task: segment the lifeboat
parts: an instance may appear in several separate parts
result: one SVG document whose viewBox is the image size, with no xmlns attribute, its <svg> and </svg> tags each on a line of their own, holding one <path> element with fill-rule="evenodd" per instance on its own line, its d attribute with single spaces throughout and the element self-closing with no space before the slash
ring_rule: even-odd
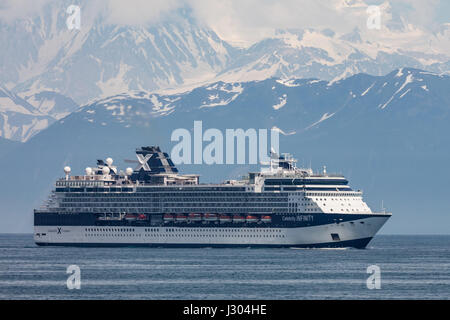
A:
<svg viewBox="0 0 450 320">
<path fill-rule="evenodd" d="M 254 216 L 250 215 L 249 214 L 246 218 L 246 222 L 250 223 L 254 223 L 258 221 L 258 218 Z"/>
<path fill-rule="evenodd" d="M 147 220 L 147 216 L 144 214 L 139 214 L 138 216 L 138 220 L 142 220 L 140 221 L 144 220 Z"/>
<path fill-rule="evenodd" d="M 219 217 L 219 221 L 222 223 L 227 223 L 232 222 L 232 220 L 230 216 L 224 215 L 220 215 Z"/>
<path fill-rule="evenodd" d="M 186 216 L 182 214 L 178 214 L 176 217 L 176 222 L 186 222 L 187 218 Z"/>
<path fill-rule="evenodd" d="M 266 223 L 270 223 L 271 221 L 271 216 L 263 216 L 261 219 L 262 222 Z"/>
<path fill-rule="evenodd" d="M 241 223 L 245 222 L 245 218 L 241 216 L 237 215 L 234 215 L 232 219 L 234 223 Z"/>
<path fill-rule="evenodd" d="M 217 215 L 215 214 L 206 213 L 204 216 L 204 220 L 207 221 L 217 221 L 218 219 Z"/>
<path fill-rule="evenodd" d="M 201 214 L 197 213 L 190 213 L 188 216 L 189 221 L 195 222 L 200 221 L 201 221 L 202 218 Z"/>
<path fill-rule="evenodd" d="M 174 216 L 170 214 L 165 214 L 163 220 L 164 218 L 164 222 L 173 222 L 174 220 Z"/>
<path fill-rule="evenodd" d="M 137 216 L 133 214 L 126 214 L 124 218 L 126 221 L 135 221 L 137 218 Z"/>
</svg>

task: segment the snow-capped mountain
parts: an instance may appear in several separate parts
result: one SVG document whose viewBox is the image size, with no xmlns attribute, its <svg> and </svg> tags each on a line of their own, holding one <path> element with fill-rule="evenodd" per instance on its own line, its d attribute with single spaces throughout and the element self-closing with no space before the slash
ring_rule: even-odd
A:
<svg viewBox="0 0 450 320">
<path fill-rule="evenodd" d="M 353 187 L 362 188 L 371 195 L 369 202 L 376 209 L 383 200 L 393 212 L 408 212 L 408 218 L 397 214 L 397 219 L 420 218 L 427 209 L 426 201 L 412 204 L 410 198 L 433 199 L 434 210 L 444 210 L 450 206 L 449 198 L 445 194 L 450 173 L 446 168 L 450 160 L 450 129 L 448 125 L 450 114 L 450 77 L 410 68 L 396 69 L 383 77 L 360 74 L 334 82 L 314 79 L 290 80 L 271 79 L 237 83 L 216 82 L 183 93 L 157 94 L 140 91 L 117 95 L 90 103 L 57 122 L 0 158 L 0 168 L 6 168 L 0 181 L 0 203 L 5 215 L 2 221 L 4 226 L 17 226 L 17 220 L 25 225 L 30 222 L 32 210 L 46 197 L 55 179 L 63 175 L 62 168 L 70 164 L 74 173 L 82 173 L 85 167 L 95 165 L 95 160 L 111 156 L 122 170 L 129 165 L 122 160 L 132 157 L 135 146 L 158 145 L 169 152 L 176 143 L 170 140 L 173 130 L 181 127 L 192 131 L 194 120 L 201 120 L 203 128 L 232 129 L 277 129 L 280 133 L 280 151 L 293 153 L 300 161 L 299 166 L 311 164 L 316 170 L 326 164 L 328 172 L 341 171 L 353 181 Z M 235 178 L 257 167 L 250 165 L 183 165 L 178 166 L 183 173 L 200 173 L 203 182 Z"/>
<path fill-rule="evenodd" d="M 237 81 L 260 80 L 275 77 L 286 79 L 297 78 L 317 78 L 327 80 L 338 80 L 359 73 L 366 73 L 376 75 L 385 74 L 396 68 L 405 66 L 415 68 L 424 69 L 438 73 L 450 73 L 450 56 L 439 53 L 425 52 L 414 50 L 407 51 L 393 44 L 381 43 L 377 41 L 365 39 L 357 27 L 351 33 L 340 35 L 329 29 L 319 30 L 308 29 L 300 30 L 279 30 L 274 37 L 266 39 L 253 45 L 235 59 L 232 64 L 220 73 L 217 78 L 226 81 Z M 450 36 L 450 29 L 445 33 Z"/>
<path fill-rule="evenodd" d="M 52 118 L 39 112 L 33 106 L 23 99 L 3 88 L 0 88 L 0 137 L 13 140 L 22 141 L 26 141 L 37 132 L 47 127 L 52 122 Z"/>
<path fill-rule="evenodd" d="M 68 30 L 65 21 L 67 17 L 65 10 L 70 1 L 48 3 L 36 17 L 16 20 L 12 23 L 0 23 L 0 38 L 9 43 L 0 53 L 1 68 L 0 79 L 9 95 L 21 100 L 18 105 L 26 104 L 20 109 L 15 102 L 3 100 L 0 104 L 0 136 L 9 139 L 25 141 L 57 120 L 63 118 L 78 107 L 74 100 L 83 103 L 132 91 L 157 92 L 162 95 L 172 92 L 182 92 L 220 81 L 228 84 L 268 79 L 273 77 L 287 80 L 310 78 L 336 81 L 360 72 L 376 75 L 385 74 L 397 67 L 406 66 L 430 70 L 437 73 L 447 73 L 450 69 L 450 60 L 447 55 L 431 50 L 422 53 L 417 47 L 405 52 L 398 44 L 398 29 L 407 36 L 415 31 L 404 25 L 394 25 L 388 30 L 392 42 L 367 41 L 367 33 L 357 28 L 346 34 L 339 34 L 329 29 L 279 30 L 273 37 L 265 39 L 245 49 L 237 49 L 220 39 L 215 32 L 198 23 L 187 8 L 179 9 L 167 18 L 151 26 L 113 25 L 100 16 L 83 20 L 83 27 L 79 30 Z M 240 92 L 229 92 L 227 98 L 208 96 L 205 100 L 212 106 L 226 102 Z M 448 26 L 444 25 L 433 41 L 439 40 L 450 33 Z"/>
<path fill-rule="evenodd" d="M 68 115 L 78 107 L 73 100 L 54 92 L 41 92 L 30 96 L 20 97 L 5 88 L 0 87 L 0 137 L 12 140 L 24 142 L 42 130 L 47 128 L 52 123 Z"/>
<path fill-rule="evenodd" d="M 436 74 L 412 68 L 400 68 L 384 76 L 378 77 L 360 74 L 339 81 L 326 81 L 315 79 L 284 80 L 273 78 L 261 81 L 239 82 L 232 83 L 218 82 L 200 87 L 186 93 L 166 94 L 158 94 L 140 91 L 117 95 L 88 104 L 70 116 L 60 121 L 59 126 L 74 121 L 78 123 L 84 122 L 100 126 L 117 125 L 126 128 L 133 126 L 151 126 L 151 122 L 170 120 L 173 124 L 166 124 L 173 129 L 179 122 L 207 118 L 216 125 L 222 123 L 225 115 L 237 123 L 248 127 L 248 117 L 259 118 L 260 123 L 273 122 L 273 126 L 282 126 L 284 131 L 298 134 L 323 125 L 323 122 L 334 122 L 333 118 L 355 117 L 358 113 L 378 115 L 389 114 L 389 116 L 432 118 L 440 116 L 442 121 L 449 115 L 450 97 L 446 91 L 450 86 L 450 76 Z M 222 114 L 219 119 L 215 119 L 216 113 Z M 298 116 L 292 117 L 292 112 Z"/>
<path fill-rule="evenodd" d="M 101 96 L 108 96 L 130 90 L 153 90 L 212 77 L 228 65 L 236 50 L 220 39 L 213 31 L 197 25 L 186 10 L 181 9 L 172 15 L 171 19 L 163 21 L 156 26 L 147 27 L 115 25 L 109 24 L 101 15 L 91 19 L 84 19 L 80 30 L 68 30 L 66 23 L 66 9 L 72 1 L 59 1 L 47 4 L 37 17 L 20 19 L 11 24 L 0 24 L 0 38 L 4 44 L 7 40 L 11 45 L 0 53 L 0 59 L 4 71 L 0 75 L 0 83 L 8 84 L 8 88 L 14 87 L 13 91 L 28 94 L 35 94 L 42 91 L 52 91 L 61 93 L 80 103 Z M 89 11 L 89 4 L 85 4 L 86 8 L 82 6 L 82 12 Z"/>
<path fill-rule="evenodd" d="M 37 111 L 43 114 L 50 116 L 56 120 L 62 119 L 77 109 L 78 105 L 70 98 L 58 93 L 50 91 L 43 91 L 29 96 L 25 94 L 22 95 L 25 100 L 29 103 L 34 106 Z"/>
<path fill-rule="evenodd" d="M 247 48 L 236 48 L 224 41 L 211 29 L 196 19 L 189 6 L 178 9 L 151 25 L 130 25 L 113 23 L 93 9 L 94 4 L 87 2 L 80 6 L 83 16 L 80 30 L 67 30 L 66 21 L 68 15 L 66 11 L 72 0 L 47 2 L 36 15 L 15 20 L 11 22 L 0 22 L 0 41 L 9 44 L 0 51 L 0 84 L 23 97 L 50 91 L 62 94 L 81 104 L 100 98 L 135 90 L 153 92 L 173 89 L 180 92 L 217 81 L 232 82 L 245 82 L 275 77 L 284 79 L 303 78 L 317 78 L 325 80 L 338 80 L 361 72 L 377 75 L 385 74 L 396 68 L 405 66 L 422 69 L 438 73 L 450 72 L 450 59 L 446 48 L 450 38 L 450 27 L 446 24 L 433 34 L 418 30 L 399 19 L 388 19 L 386 28 L 379 32 L 368 32 L 365 28 L 366 12 L 362 9 L 361 27 L 343 34 L 331 29 L 278 30 L 274 36 L 261 40 Z M 336 10 L 347 10 L 368 5 L 360 1 L 343 1 Z M 385 12 L 389 13 L 388 4 L 383 4 Z"/>
</svg>

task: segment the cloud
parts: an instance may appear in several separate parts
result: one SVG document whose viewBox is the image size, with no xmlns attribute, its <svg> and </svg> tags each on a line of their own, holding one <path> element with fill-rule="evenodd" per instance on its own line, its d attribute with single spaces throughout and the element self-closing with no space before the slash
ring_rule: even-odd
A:
<svg viewBox="0 0 450 320">
<path fill-rule="evenodd" d="M 221 36 L 226 40 L 233 42 L 242 42 L 251 43 L 273 34 L 276 29 L 330 28 L 336 31 L 351 31 L 361 18 L 354 14 L 357 6 L 348 6 L 345 1 L 337 0 L 318 1 L 298 0 L 285 0 L 281 1 L 269 0 L 231 0 L 218 3 L 208 0 L 192 0 L 190 3 L 198 19 L 210 26 Z M 359 7 L 359 11 L 365 10 Z"/>
<path fill-rule="evenodd" d="M 0 21 L 2 22 L 11 23 L 17 20 L 28 16 L 32 16 L 36 14 L 41 8 L 53 0 L 35 0 L 31 1 L 27 0 L 1 0 L 0 5 Z"/>
<path fill-rule="evenodd" d="M 91 18 L 103 16 L 105 23 L 124 25 L 144 25 L 158 22 L 164 17 L 166 13 L 170 12 L 185 5 L 185 0 L 114 0 L 91 0 L 87 1 L 75 0 L 0 0 L 0 18 L 2 22 L 11 23 L 21 19 L 31 18 L 36 15 L 40 14 L 50 4 L 56 7 L 64 14 L 66 8 L 73 4 L 78 5 L 82 8 L 83 19 L 86 15 Z"/>
<path fill-rule="evenodd" d="M 128 1 L 120 0 L 108 0 L 106 7 L 106 15 L 108 23 L 126 25 L 141 25 L 152 24 L 160 21 L 164 16 L 170 12 L 183 6 L 184 5 L 183 1 L 177 0 L 126 0 Z"/>
<path fill-rule="evenodd" d="M 363 32 L 367 31 L 366 24 L 368 17 L 367 9 L 369 5 L 380 5 L 384 27 L 400 29 L 409 24 L 413 27 L 422 28 L 431 26 L 439 0 L 432 0 L 428 1 L 418 0 L 325 0 L 318 1 L 302 0 L 233 0 L 223 1 L 199 0 L 188 0 L 199 21 L 202 21 L 212 28 L 224 39 L 233 43 L 251 44 L 265 37 L 273 35 L 276 29 L 330 29 L 338 33 L 347 33 L 357 28 Z"/>
<path fill-rule="evenodd" d="M 382 10 L 382 22 L 384 27 L 401 29 L 406 27 L 410 29 L 419 29 L 429 31 L 435 31 L 439 29 L 442 20 L 450 22 L 449 11 L 446 17 L 440 9 L 449 0 L 321 0 L 317 1 L 307 0 L 129 0 L 91 0 L 87 1 L 73 0 L 0 0 L 0 20 L 10 22 L 35 14 L 50 2 L 57 4 L 62 10 L 69 5 L 79 3 L 83 10 L 82 22 L 101 15 L 105 23 L 124 25 L 151 25 L 169 17 L 174 10 L 185 7 L 191 7 L 190 11 L 198 22 L 210 27 L 220 35 L 223 39 L 232 43 L 247 46 L 266 37 L 274 35 L 276 29 L 303 29 L 307 28 L 322 29 L 330 29 L 338 34 L 347 33 L 357 28 L 363 32 L 368 33 L 374 40 L 381 35 L 367 30 L 366 23 L 368 16 L 366 10 L 369 5 L 379 5 Z"/>
<path fill-rule="evenodd" d="M 188 0 L 197 18 L 215 30 L 223 39 L 235 44 L 247 46 L 257 41 L 274 34 L 276 29 L 332 29 L 337 35 L 348 33 L 357 28 L 364 39 L 374 43 L 387 41 L 394 45 L 398 41 L 410 40 L 420 46 L 431 40 L 437 44 L 441 43 L 441 40 L 425 38 L 431 37 L 442 28 L 443 21 L 450 22 L 450 11 L 444 9 L 450 7 L 447 0 L 328 0 L 313 1 L 305 0 L 231 0 L 218 2 L 209 0 Z M 381 10 L 381 30 L 368 30 L 367 25 L 368 16 L 367 9 L 369 5 L 378 5 Z"/>
</svg>

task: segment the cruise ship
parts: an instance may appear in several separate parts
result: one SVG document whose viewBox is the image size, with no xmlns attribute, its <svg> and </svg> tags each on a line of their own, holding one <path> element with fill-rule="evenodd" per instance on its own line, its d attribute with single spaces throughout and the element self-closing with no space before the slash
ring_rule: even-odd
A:
<svg viewBox="0 0 450 320">
<path fill-rule="evenodd" d="M 362 191 L 351 189 L 345 176 L 324 172 L 316 173 L 310 169 L 298 168 L 295 160 L 289 154 L 273 155 L 269 165 L 258 172 L 252 172 L 238 180 L 230 180 L 220 184 L 200 183 L 198 174 L 180 174 L 168 155 L 156 146 L 138 148 L 136 152 L 137 160 L 127 160 L 137 162 L 137 167 L 119 171 L 111 158 L 97 161 L 96 167 L 87 167 L 84 175 L 71 175 L 70 167 L 64 167 L 65 176 L 57 180 L 48 200 L 38 209 L 34 210 L 34 240 L 37 245 L 86 246 L 141 246 L 164 247 L 283 247 L 306 248 L 365 248 L 392 213 L 383 212 L 373 212 L 364 201 Z"/>
</svg>

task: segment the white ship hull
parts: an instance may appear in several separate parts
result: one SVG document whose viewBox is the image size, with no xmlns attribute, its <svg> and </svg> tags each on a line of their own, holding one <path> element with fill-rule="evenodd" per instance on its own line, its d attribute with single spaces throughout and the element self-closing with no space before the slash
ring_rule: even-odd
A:
<svg viewBox="0 0 450 320">
<path fill-rule="evenodd" d="M 364 248 L 389 218 L 390 214 L 381 215 L 377 213 L 377 216 L 343 222 L 304 227 L 279 228 L 273 227 L 260 227 L 256 226 L 235 228 L 231 227 L 205 227 L 149 226 L 55 226 L 35 226 L 34 238 L 37 245 L 105 246 L 139 246 L 184 247 L 233 247 L 237 246 L 248 247 L 349 247 Z"/>
</svg>

